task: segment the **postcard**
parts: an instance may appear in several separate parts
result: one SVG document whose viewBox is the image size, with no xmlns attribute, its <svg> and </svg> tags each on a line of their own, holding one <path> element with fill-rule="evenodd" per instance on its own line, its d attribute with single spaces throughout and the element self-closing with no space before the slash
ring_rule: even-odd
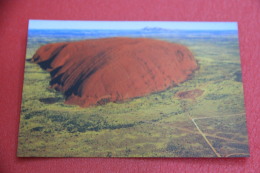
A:
<svg viewBox="0 0 260 173">
<path fill-rule="evenodd" d="M 249 153 L 240 59 L 237 22 L 197 22 L 121 21 L 66 21 L 44 20 L 30 20 L 29 24 L 22 99 L 17 156 L 22 157 L 197 157 L 248 157 Z"/>
</svg>

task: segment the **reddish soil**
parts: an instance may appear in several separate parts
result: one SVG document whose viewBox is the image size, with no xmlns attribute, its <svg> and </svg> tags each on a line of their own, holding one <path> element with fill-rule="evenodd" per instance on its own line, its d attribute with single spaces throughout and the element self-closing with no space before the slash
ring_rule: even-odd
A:
<svg viewBox="0 0 260 173">
<path fill-rule="evenodd" d="M 153 92 L 161 91 L 187 80 L 198 67 L 197 63 L 192 54 L 185 46 L 164 41 L 145 38 L 117 38 L 96 39 L 73 42 L 48 44 L 40 47 L 33 57 L 32 62 L 38 63 L 42 68 L 50 72 L 52 78 L 50 82 L 51 87 L 65 94 L 67 104 L 75 104 L 84 107 L 103 104 L 109 102 L 122 101 L 131 98 L 143 96 Z"/>
<path fill-rule="evenodd" d="M 203 94 L 204 91 L 199 89 L 197 89 L 193 90 L 180 92 L 177 93 L 176 96 L 182 99 L 195 99 Z"/>
</svg>

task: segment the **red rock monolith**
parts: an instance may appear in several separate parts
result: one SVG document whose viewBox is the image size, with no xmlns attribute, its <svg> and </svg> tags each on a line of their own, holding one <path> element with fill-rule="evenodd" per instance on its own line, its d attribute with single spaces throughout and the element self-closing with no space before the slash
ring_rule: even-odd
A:
<svg viewBox="0 0 260 173">
<path fill-rule="evenodd" d="M 187 80 L 198 67 L 198 65 L 193 55 L 185 46 L 177 44 L 159 40 L 144 38 L 124 38 L 119 37 L 115 38 L 95 39 L 73 42 L 55 43 L 45 45 L 39 48 L 31 60 L 39 65 L 44 69 L 50 72 L 51 76 L 50 86 L 64 94 L 66 99 L 65 103 L 78 105 L 82 107 L 86 107 L 94 105 L 100 105 L 109 102 L 123 101 L 129 99 L 144 96 L 156 92 L 162 91 Z"/>
</svg>

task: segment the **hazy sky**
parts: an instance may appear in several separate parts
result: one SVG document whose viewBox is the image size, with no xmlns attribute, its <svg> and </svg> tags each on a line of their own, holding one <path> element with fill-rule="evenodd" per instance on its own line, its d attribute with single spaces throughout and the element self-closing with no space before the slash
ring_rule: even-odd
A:
<svg viewBox="0 0 260 173">
<path fill-rule="evenodd" d="M 49 20 L 30 20 L 29 23 L 29 29 L 114 29 L 118 30 L 123 29 L 141 29 L 147 27 L 158 27 L 167 29 L 190 30 L 237 30 L 237 23 L 235 22 L 157 22 L 139 21 L 135 22 L 125 21 L 112 21 L 114 22 L 106 21 L 81 21 Z"/>
</svg>

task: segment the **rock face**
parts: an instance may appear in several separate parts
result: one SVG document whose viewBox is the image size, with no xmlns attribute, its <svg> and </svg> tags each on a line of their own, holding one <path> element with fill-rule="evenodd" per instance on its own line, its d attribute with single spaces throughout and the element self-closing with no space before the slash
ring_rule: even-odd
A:
<svg viewBox="0 0 260 173">
<path fill-rule="evenodd" d="M 66 99 L 65 103 L 78 105 L 82 107 L 104 104 L 110 102 L 122 101 L 127 99 L 144 96 L 151 93 L 161 91 L 180 83 L 190 78 L 191 75 L 198 67 L 197 63 L 192 54 L 187 48 L 181 45 L 159 40 L 144 38 L 111 38 L 87 40 L 75 42 L 69 42 L 49 44 L 43 46 L 38 49 L 31 61 L 37 63 L 44 69 L 50 72 L 51 76 L 50 86 L 63 93 Z"/>
</svg>

